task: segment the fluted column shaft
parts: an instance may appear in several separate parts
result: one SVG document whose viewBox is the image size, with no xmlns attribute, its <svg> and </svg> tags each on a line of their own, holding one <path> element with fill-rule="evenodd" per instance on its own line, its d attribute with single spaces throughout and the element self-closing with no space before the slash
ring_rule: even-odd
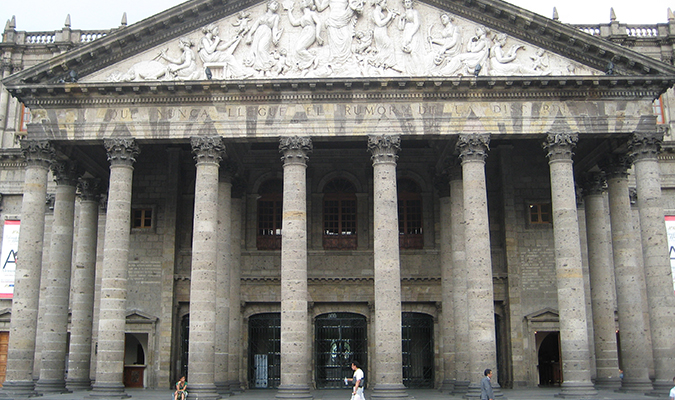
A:
<svg viewBox="0 0 675 400">
<path fill-rule="evenodd" d="M 242 384 L 241 380 L 242 378 L 240 369 L 242 358 L 242 339 L 241 322 L 242 322 L 240 301 L 241 277 L 242 208 L 244 203 L 243 194 L 237 194 L 235 191 L 236 197 L 231 199 L 231 230 L 232 234 L 231 243 L 231 261 L 232 263 L 230 271 L 230 306 L 229 343 L 228 378 L 230 392 L 241 392 Z"/>
<path fill-rule="evenodd" d="M 69 302 L 74 225 L 75 197 L 78 177 L 81 173 L 75 163 L 61 161 L 52 164 L 52 170 L 57 183 L 54 207 L 54 214 L 47 272 L 47 285 L 44 291 L 45 297 L 44 328 L 42 334 L 41 366 L 36 390 L 41 393 L 61 393 L 66 392 L 65 381 L 65 368 L 67 349 L 67 337 Z"/>
<path fill-rule="evenodd" d="M 218 211 L 219 167 L 225 151 L 221 137 L 192 137 L 191 143 L 196 165 L 195 198 L 193 228 L 192 257 L 190 291 L 190 330 L 188 363 L 189 373 L 190 395 L 200 399 L 214 399 L 219 397 L 214 381 L 215 342 L 216 338 L 216 292 L 218 253 Z"/>
<path fill-rule="evenodd" d="M 232 169 L 227 165 L 222 168 L 219 185 L 218 194 L 218 252 L 216 298 L 216 329 L 215 352 L 215 375 L 214 380 L 219 394 L 224 395 L 230 393 L 228 380 L 229 344 L 228 346 L 230 311 L 230 301 L 229 297 L 230 287 L 230 273 L 232 261 L 231 256 L 231 219 Z"/>
<path fill-rule="evenodd" d="M 620 385 L 616 337 L 615 316 L 615 296 L 614 279 L 608 221 L 604 196 L 606 185 L 604 174 L 600 173 L 592 173 L 587 176 L 584 185 L 584 196 L 586 228 L 590 277 L 591 298 L 596 365 L 595 388 L 618 389 Z"/>
<path fill-rule="evenodd" d="M 80 191 L 80 199 L 79 218 L 76 249 L 75 270 L 73 274 L 71 297 L 72 309 L 69 352 L 68 359 L 68 374 L 66 380 L 66 385 L 69 390 L 86 390 L 90 388 L 91 338 L 92 333 L 97 245 L 98 225 L 98 212 L 100 197 L 100 179 L 80 179 L 79 185 Z"/>
<path fill-rule="evenodd" d="M 620 348 L 623 371 L 623 378 L 621 384 L 621 391 L 647 392 L 651 390 L 652 386 L 649 376 L 649 359 L 651 351 L 644 337 L 646 331 L 642 301 L 635 300 L 644 298 L 641 289 L 644 276 L 637 259 L 638 253 L 634 242 L 636 235 L 633 225 L 627 171 L 628 161 L 619 159 L 610 164 L 603 167 L 607 175 L 613 256 L 618 318 L 620 333 Z"/>
<path fill-rule="evenodd" d="M 493 283 L 490 244 L 485 165 L 490 139 L 489 135 L 460 135 L 457 145 L 462 167 L 465 232 L 465 253 L 472 255 L 466 258 L 467 309 L 471 312 L 468 321 L 468 333 L 470 377 L 469 391 L 473 393 L 480 388 L 480 381 L 486 368 L 492 369 L 494 374 L 492 381 L 494 387 L 497 382 L 496 345 L 494 311 Z"/>
<path fill-rule="evenodd" d="M 578 139 L 578 134 L 549 134 L 544 144 L 549 159 L 556 272 L 562 361 L 564 382 L 560 393 L 560 397 L 580 398 L 597 395 L 591 380 L 587 321 L 578 220 L 572 159 L 572 150 Z"/>
<path fill-rule="evenodd" d="M 465 230 L 464 201 L 462 170 L 461 164 L 452 168 L 450 173 L 451 229 L 451 237 L 453 276 L 453 311 L 455 338 L 455 354 L 456 376 L 454 393 L 462 394 L 466 393 L 471 380 L 470 367 L 470 354 L 466 345 L 469 340 L 469 333 L 467 299 L 467 277 L 465 248 L 466 244 Z"/>
<path fill-rule="evenodd" d="M 49 166 L 54 157 L 54 149 L 48 141 L 21 141 L 21 148 L 27 163 L 26 167 L 21 215 L 21 222 L 17 257 L 8 349 L 6 379 L 1 390 L 11 396 L 34 395 L 33 370 L 42 261 L 42 252 L 45 223 L 45 204 Z"/>
<path fill-rule="evenodd" d="M 441 390 L 451 392 L 454 390 L 455 370 L 455 340 L 454 325 L 453 292 L 452 237 L 452 214 L 449 183 L 446 175 L 440 177 L 437 183 L 437 187 L 439 195 L 440 211 L 440 250 L 442 297 L 442 312 L 441 325 L 443 341 L 442 345 L 443 353 L 443 378 Z"/>
<path fill-rule="evenodd" d="M 656 394 L 665 395 L 672 386 L 672 377 L 675 365 L 675 300 L 667 242 L 667 238 L 661 194 L 660 172 L 657 157 L 662 139 L 662 134 L 654 133 L 636 133 L 630 143 L 631 153 L 635 170 L 644 264 L 652 339 L 655 374 L 653 385 Z"/>
<path fill-rule="evenodd" d="M 283 168 L 283 207 L 281 263 L 281 382 L 276 398 L 312 398 L 309 389 L 310 351 L 307 294 L 307 206 L 306 169 L 308 157 L 313 147 L 310 137 L 280 137 L 279 150 L 282 154 Z"/>
<path fill-rule="evenodd" d="M 398 211 L 396 171 L 397 153 L 400 149 L 400 136 L 368 136 L 368 146 L 373 164 L 373 206 L 374 210 L 373 249 L 374 264 L 375 364 L 375 386 L 371 397 L 387 399 L 408 397 L 402 382 L 402 356 L 401 352 L 402 334 L 401 296 Z"/>
<path fill-rule="evenodd" d="M 133 164 L 140 151 L 136 142 L 131 139 L 109 139 L 104 141 L 110 164 L 110 173 L 104 242 L 103 265 L 101 271 L 101 279 L 96 368 L 96 376 L 92 394 L 94 396 L 114 398 L 125 397 L 123 380 L 124 364 L 126 310 L 129 244 L 133 174 Z"/>
</svg>

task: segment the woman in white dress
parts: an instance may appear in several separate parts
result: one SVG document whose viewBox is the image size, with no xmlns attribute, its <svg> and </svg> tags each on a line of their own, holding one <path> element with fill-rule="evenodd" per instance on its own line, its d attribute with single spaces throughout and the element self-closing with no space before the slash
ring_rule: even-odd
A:
<svg viewBox="0 0 675 400">
<path fill-rule="evenodd" d="M 245 65 L 253 68 L 261 73 L 266 74 L 273 69 L 276 62 L 272 48 L 272 46 L 277 46 L 283 31 L 279 26 L 280 17 L 277 13 L 279 6 L 278 0 L 270 0 L 267 5 L 267 11 L 254 22 L 246 38 L 246 43 L 251 45 L 251 50 L 250 57 L 245 61 Z"/>
<path fill-rule="evenodd" d="M 399 13 L 395 10 L 387 10 L 387 0 L 376 0 L 374 4 L 375 8 L 372 17 L 373 22 L 375 26 L 373 30 L 373 36 L 374 46 L 377 50 L 377 53 L 371 61 L 371 64 L 375 67 L 384 69 L 391 68 L 397 70 L 397 64 L 394 44 L 388 32 L 388 27 Z"/>
<path fill-rule="evenodd" d="M 318 14 L 314 9 L 313 0 L 301 0 L 300 4 L 303 14 L 298 18 L 293 17 L 293 2 L 288 9 L 288 16 L 290 24 L 295 27 L 301 26 L 302 30 L 300 34 L 295 40 L 294 58 L 297 65 L 300 70 L 306 70 L 312 68 L 316 68 L 318 61 L 316 52 L 309 49 L 315 42 L 323 46 L 323 38 L 320 36 L 322 31 L 322 21 L 318 18 Z"/>
<path fill-rule="evenodd" d="M 399 28 L 402 32 L 402 43 L 401 48 L 403 52 L 403 56 L 406 73 L 412 76 L 420 75 L 424 67 L 423 58 L 424 47 L 423 42 L 423 38 L 420 33 L 421 19 L 419 12 L 413 8 L 413 0 L 404 0 L 403 2 L 405 9 L 399 20 Z"/>
</svg>

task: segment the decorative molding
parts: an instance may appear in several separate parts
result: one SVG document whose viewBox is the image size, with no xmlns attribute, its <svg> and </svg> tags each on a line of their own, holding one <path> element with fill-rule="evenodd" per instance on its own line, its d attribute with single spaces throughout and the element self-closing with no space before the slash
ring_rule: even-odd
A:
<svg viewBox="0 0 675 400">
<path fill-rule="evenodd" d="M 206 163 L 214 163 L 219 165 L 224 157 L 226 152 L 222 137 L 218 136 L 212 136 L 208 137 L 200 136 L 191 137 L 190 141 L 195 160 L 197 164 Z"/>
<path fill-rule="evenodd" d="M 308 156 L 313 150 L 313 145 L 310 137 L 291 136 L 289 137 L 281 137 L 279 140 L 279 151 L 282 155 L 281 159 L 285 167 L 286 165 L 297 164 L 306 165 L 309 158 Z"/>
<path fill-rule="evenodd" d="M 656 161 L 661 149 L 661 147 L 663 140 L 663 131 L 656 131 L 654 132 L 636 132 L 631 139 L 629 143 L 629 155 L 634 163 L 644 160 L 652 160 Z"/>
<path fill-rule="evenodd" d="M 369 135 L 367 146 L 372 155 L 371 158 L 373 165 L 385 163 L 396 163 L 398 157 L 397 153 L 401 148 L 400 144 L 401 140 L 399 135 L 378 135 L 380 136 Z"/>
<path fill-rule="evenodd" d="M 117 165 L 132 166 L 135 162 L 137 157 L 140 153 L 140 149 L 137 143 L 134 139 L 118 138 L 112 138 L 110 139 L 105 139 L 104 144 L 107 154 L 107 158 L 111 165 Z"/>
<path fill-rule="evenodd" d="M 25 139 L 21 141 L 21 150 L 26 161 L 26 167 L 38 167 L 48 169 L 55 158 L 56 154 L 54 147 L 48 140 L 27 140 Z"/>
<path fill-rule="evenodd" d="M 459 157 L 462 163 L 469 161 L 479 161 L 484 162 L 488 155 L 489 150 L 490 136 L 489 134 L 460 134 L 456 145 L 456 149 L 459 154 Z"/>
<path fill-rule="evenodd" d="M 549 161 L 566 160 L 572 161 L 573 149 L 578 141 L 578 133 L 549 133 L 541 146 L 546 150 Z"/>
</svg>

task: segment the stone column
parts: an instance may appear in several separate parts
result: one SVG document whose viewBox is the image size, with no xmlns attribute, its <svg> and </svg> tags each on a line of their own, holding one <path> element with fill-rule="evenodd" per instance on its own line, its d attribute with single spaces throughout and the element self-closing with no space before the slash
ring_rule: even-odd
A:
<svg viewBox="0 0 675 400">
<path fill-rule="evenodd" d="M 644 297 L 641 290 L 643 278 L 643 272 L 638 263 L 638 252 L 634 242 L 638 234 L 633 228 L 628 181 L 629 160 L 625 157 L 614 159 L 602 166 L 607 175 L 614 271 L 618 316 L 620 332 L 620 349 L 624 376 L 621 382 L 621 391 L 647 392 L 653 389 L 649 376 L 649 360 L 651 356 L 651 350 L 645 338 L 646 330 L 642 301 L 635 301 Z"/>
<path fill-rule="evenodd" d="M 216 338 L 216 292 L 218 245 L 217 230 L 219 178 L 219 166 L 226 150 L 221 137 L 191 137 L 191 143 L 197 168 L 196 173 L 190 293 L 190 331 L 188 364 L 189 374 L 190 396 L 199 399 L 214 399 L 219 398 L 214 381 L 215 342 Z"/>
<path fill-rule="evenodd" d="M 52 164 L 52 172 L 57 182 L 48 265 L 46 269 L 48 283 L 44 291 L 45 298 L 44 307 L 44 325 L 42 335 L 41 368 L 36 386 L 36 390 L 41 393 L 63 393 L 67 392 L 65 385 L 65 368 L 67 349 L 67 338 L 71 269 L 73 246 L 75 199 L 77 180 L 82 173 L 76 164 L 72 162 L 59 161 Z"/>
<path fill-rule="evenodd" d="M 306 166 L 308 155 L 313 149 L 311 137 L 281 137 L 279 149 L 282 154 L 283 168 L 283 207 L 281 263 L 281 382 L 276 398 L 312 399 L 309 389 L 309 369 L 311 365 L 309 335 L 307 292 L 307 225 L 306 184 Z"/>
<path fill-rule="evenodd" d="M 49 166 L 56 154 L 52 146 L 48 141 L 33 141 L 23 140 L 21 144 L 22 152 L 26 160 L 26 164 L 18 251 L 19 257 L 16 264 L 15 281 L 13 297 L 7 360 L 6 380 L 3 384 L 2 391 L 12 397 L 35 396 L 32 373 L 33 369 L 42 261 L 42 253 L 45 224 L 45 204 Z"/>
<path fill-rule="evenodd" d="M 611 255 L 611 247 L 607 214 L 605 207 L 605 197 L 606 181 L 603 173 L 597 172 L 587 175 L 583 189 L 585 209 L 586 230 L 590 279 L 591 299 L 596 365 L 595 387 L 605 389 L 618 389 L 621 385 L 618 362 L 616 336 L 616 327 L 614 314 L 616 306 L 613 266 Z"/>
<path fill-rule="evenodd" d="M 653 382 L 654 394 L 666 395 L 672 385 L 672 376 L 675 368 L 675 300 L 669 256 L 661 195 L 660 171 L 657 158 L 663 135 L 657 132 L 635 133 L 631 141 L 630 146 L 635 171 L 644 263 L 652 338 L 655 378 Z"/>
<path fill-rule="evenodd" d="M 230 287 L 230 272 L 232 263 L 231 254 L 231 203 L 233 164 L 225 163 L 221 170 L 218 194 L 218 253 L 216 279 L 216 328 L 215 351 L 215 375 L 214 380 L 218 393 L 222 395 L 230 395 L 228 377 L 229 347 L 228 343 L 230 312 L 230 301 L 229 297 Z"/>
<path fill-rule="evenodd" d="M 374 199 L 373 234 L 374 279 L 375 375 L 372 380 L 375 385 L 373 389 L 372 398 L 392 399 L 409 397 L 402 383 L 402 334 L 401 295 L 397 183 L 396 167 L 397 153 L 400 149 L 400 137 L 395 135 L 368 136 L 368 148 L 372 155 L 373 169 L 373 195 Z"/>
<path fill-rule="evenodd" d="M 471 380 L 470 369 L 470 360 L 467 345 L 469 338 L 467 298 L 467 279 L 465 245 L 466 241 L 464 226 L 464 200 L 462 170 L 462 166 L 458 163 L 450 169 L 449 181 L 451 208 L 451 238 L 453 274 L 453 318 L 455 337 L 455 354 L 456 376 L 453 394 L 466 394 Z"/>
<path fill-rule="evenodd" d="M 242 342 L 241 320 L 242 321 L 240 300 L 241 280 L 241 253 L 242 231 L 242 211 L 244 208 L 245 191 L 238 185 L 233 188 L 234 197 L 231 200 L 231 255 L 230 284 L 230 305 L 229 342 L 228 379 L 230 392 L 238 393 L 242 391 L 241 373 L 242 351 L 243 347 Z"/>
<path fill-rule="evenodd" d="M 456 368 L 455 363 L 455 343 L 453 297 L 454 267 L 452 261 L 452 207 L 450 195 L 450 188 L 447 173 L 438 177 L 436 185 L 438 191 L 440 206 L 440 251 L 442 295 L 442 309 L 441 328 L 443 356 L 443 378 L 441 391 L 453 393 L 454 389 L 455 372 Z"/>
<path fill-rule="evenodd" d="M 140 150 L 134 139 L 105 139 L 104 143 L 110 164 L 110 174 L 103 251 L 103 264 L 101 270 L 101 279 L 98 327 L 98 339 L 95 382 L 92 393 L 92 397 L 115 398 L 129 397 L 124 390 L 123 376 L 124 366 L 126 308 L 129 244 L 133 174 L 133 167 Z"/>
<path fill-rule="evenodd" d="M 76 249 L 75 268 L 72 278 L 71 302 L 72 306 L 71 317 L 70 342 L 68 361 L 68 374 L 66 380 L 66 387 L 70 390 L 88 390 L 91 386 L 90 374 L 91 352 L 91 341 L 93 317 L 98 224 L 98 213 L 100 197 L 100 179 L 84 179 L 80 178 L 79 182 L 80 202 Z"/>
<path fill-rule="evenodd" d="M 495 329 L 493 283 L 490 243 L 485 166 L 485 161 L 489 147 L 490 136 L 486 134 L 462 134 L 456 144 L 462 166 L 465 233 L 465 253 L 471 256 L 466 258 L 465 266 L 467 290 L 468 346 L 470 373 L 469 397 L 477 396 L 480 391 L 480 382 L 485 368 L 493 369 L 492 385 L 497 386 L 496 334 Z"/>
<path fill-rule="evenodd" d="M 572 150 L 578 139 L 578 134 L 560 133 L 558 134 L 548 134 L 543 146 L 549 159 L 556 271 L 563 376 L 564 381 L 559 396 L 566 398 L 583 398 L 597 395 L 591 381 L 589 343 L 580 242 L 572 157 Z"/>
<path fill-rule="evenodd" d="M 5 130 L 8 122 L 7 118 L 8 112 L 8 104 L 9 94 L 3 85 L 0 82 L 0 144 L 1 146 L 4 135 Z M 0 61 L 0 81 L 10 75 L 12 67 L 10 60 L 4 60 L 4 59 Z"/>
</svg>

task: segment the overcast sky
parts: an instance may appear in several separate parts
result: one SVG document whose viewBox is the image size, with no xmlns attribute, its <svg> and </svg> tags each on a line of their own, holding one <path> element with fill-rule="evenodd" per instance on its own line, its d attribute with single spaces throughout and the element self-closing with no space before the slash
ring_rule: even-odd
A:
<svg viewBox="0 0 675 400">
<path fill-rule="evenodd" d="M 119 26 L 123 13 L 127 11 L 128 23 L 132 24 L 183 2 L 183 0 L 122 0 L 104 1 L 98 0 L 85 2 L 81 0 L 0 0 L 0 19 L 3 29 L 6 21 L 15 15 L 17 20 L 17 30 L 30 31 L 48 31 L 60 29 L 64 24 L 67 14 L 71 15 L 72 28 L 89 30 L 98 29 L 108 29 Z M 557 7 L 561 22 L 576 24 L 596 24 L 609 22 L 610 7 L 614 8 L 618 21 L 633 24 L 651 24 L 667 22 L 667 7 L 675 8 L 675 2 L 662 0 L 510 0 L 511 3 L 547 17 L 552 17 L 553 6 Z"/>
</svg>

